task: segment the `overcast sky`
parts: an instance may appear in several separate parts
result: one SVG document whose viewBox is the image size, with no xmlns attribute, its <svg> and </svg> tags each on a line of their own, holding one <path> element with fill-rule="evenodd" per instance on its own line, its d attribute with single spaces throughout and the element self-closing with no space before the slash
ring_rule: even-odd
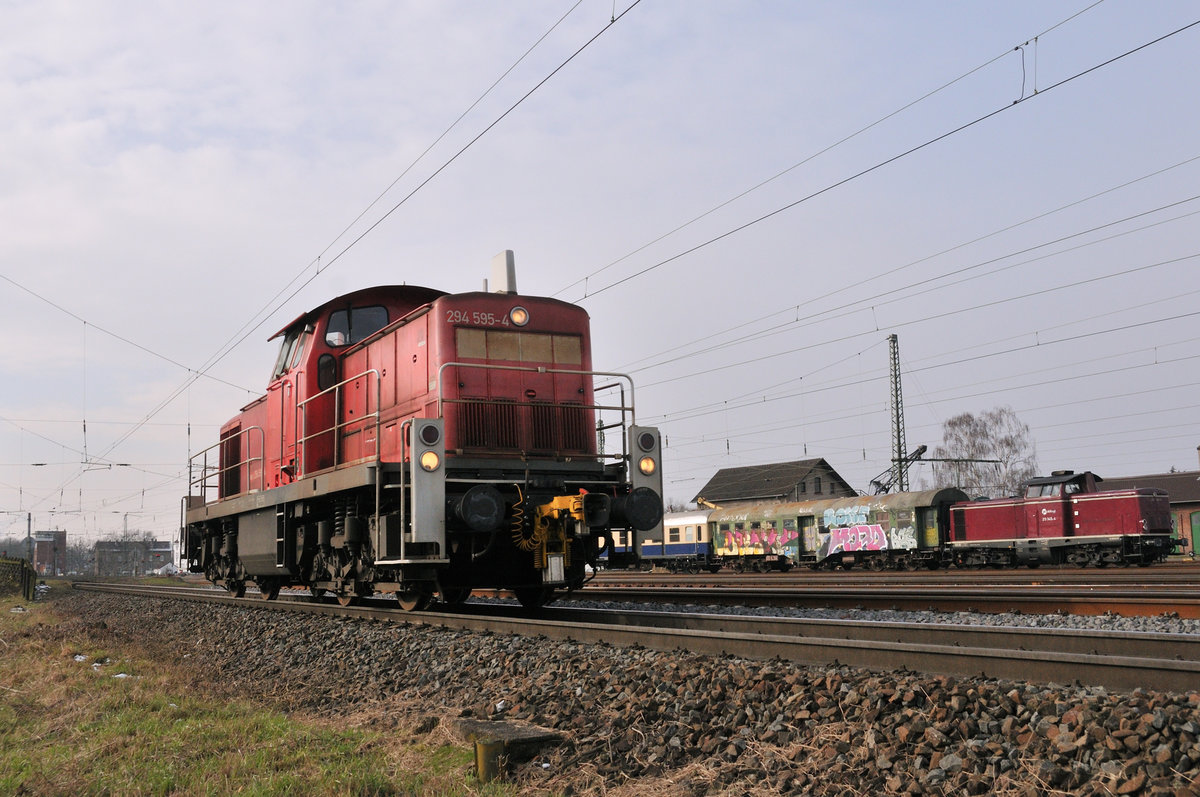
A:
<svg viewBox="0 0 1200 797">
<path fill-rule="evenodd" d="M 187 455 L 215 442 L 218 426 L 263 389 L 274 352 L 266 338 L 298 314 L 350 289 L 402 281 L 454 292 L 478 289 L 494 253 L 515 250 L 520 291 L 579 301 L 592 316 L 596 368 L 634 374 L 639 418 L 664 430 L 667 499 L 685 503 L 718 468 L 822 456 L 859 490 L 890 464 L 888 334 L 899 335 L 908 447 L 939 444 L 945 419 L 1008 405 L 1031 428 L 1041 471 L 1086 468 L 1111 477 L 1197 468 L 1200 342 L 1200 30 L 1193 2 L 730 2 L 595 0 L 571 2 L 146 3 L 21 1 L 0 4 L 0 144 L 0 536 L 59 527 L 89 540 L 129 529 L 175 537 Z"/>
</svg>

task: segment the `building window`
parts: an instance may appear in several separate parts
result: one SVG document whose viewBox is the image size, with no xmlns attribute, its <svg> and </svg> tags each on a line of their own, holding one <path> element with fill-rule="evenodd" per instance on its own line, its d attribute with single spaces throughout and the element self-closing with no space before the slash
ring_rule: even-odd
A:
<svg viewBox="0 0 1200 797">
<path fill-rule="evenodd" d="M 818 476 L 814 478 L 814 492 L 819 495 L 822 491 L 821 478 Z"/>
<path fill-rule="evenodd" d="M 798 490 L 799 494 L 806 494 L 807 490 L 806 489 L 807 485 L 805 481 L 801 481 L 798 486 L 799 488 Z"/>
</svg>

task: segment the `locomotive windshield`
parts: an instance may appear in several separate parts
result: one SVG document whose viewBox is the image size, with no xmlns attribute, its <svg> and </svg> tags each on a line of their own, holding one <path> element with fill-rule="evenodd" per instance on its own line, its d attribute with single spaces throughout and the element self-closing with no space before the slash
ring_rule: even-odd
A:
<svg viewBox="0 0 1200 797">
<path fill-rule="evenodd" d="M 287 332 L 282 341 L 275 365 L 272 371 L 271 379 L 273 380 L 281 376 L 296 364 L 304 347 L 302 335 L 306 330 L 303 326 L 298 326 Z"/>
<path fill-rule="evenodd" d="M 384 306 L 375 306 L 357 307 L 344 310 L 337 310 L 331 313 L 325 336 L 326 344 L 335 347 L 350 345 L 359 342 L 388 325 L 388 311 Z"/>
<path fill-rule="evenodd" d="M 530 332 L 516 332 L 470 328 L 457 328 L 456 333 L 457 356 L 464 359 L 483 359 L 535 363 L 553 363 L 565 365 L 578 365 L 582 364 L 581 343 L 579 336 L 543 334 Z"/>
</svg>

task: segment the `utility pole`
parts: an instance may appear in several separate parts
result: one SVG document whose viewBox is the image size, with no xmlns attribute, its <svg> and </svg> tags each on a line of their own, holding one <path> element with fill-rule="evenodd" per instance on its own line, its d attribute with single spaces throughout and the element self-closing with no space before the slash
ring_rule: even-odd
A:
<svg viewBox="0 0 1200 797">
<path fill-rule="evenodd" d="M 906 441 L 898 343 L 898 335 L 892 334 L 888 337 L 890 352 L 890 388 L 891 392 L 893 461 L 897 472 L 897 485 L 900 492 L 908 491 L 908 482 L 907 469 L 904 465 L 906 458 Z"/>
</svg>

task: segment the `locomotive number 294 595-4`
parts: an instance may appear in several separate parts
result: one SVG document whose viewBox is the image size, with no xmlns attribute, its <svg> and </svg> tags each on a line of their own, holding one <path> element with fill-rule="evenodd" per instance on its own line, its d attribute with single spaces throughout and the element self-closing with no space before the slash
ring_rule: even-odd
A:
<svg viewBox="0 0 1200 797">
<path fill-rule="evenodd" d="M 446 322 L 452 324 L 470 324 L 478 326 L 510 326 L 509 317 L 505 314 L 497 314 L 488 312 L 470 311 L 454 309 L 447 309 L 446 314 Z"/>
</svg>

